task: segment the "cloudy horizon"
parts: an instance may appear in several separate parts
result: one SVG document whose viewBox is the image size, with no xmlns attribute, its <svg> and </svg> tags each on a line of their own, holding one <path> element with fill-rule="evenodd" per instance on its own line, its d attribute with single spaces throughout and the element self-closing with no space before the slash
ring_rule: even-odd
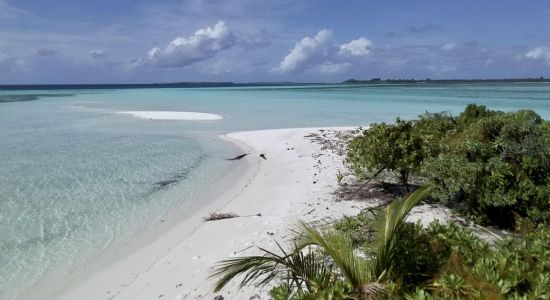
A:
<svg viewBox="0 0 550 300">
<path fill-rule="evenodd" d="M 544 28 L 550 28 L 550 6 L 543 1 L 495 1 L 450 3 L 438 1 L 388 1 L 381 3 L 366 1 L 348 1 L 344 3 L 281 0 L 277 1 L 245 0 L 217 1 L 213 0 L 111 1 L 76 1 L 0 0 L 0 84 L 133 83 L 200 81 L 227 81 L 240 82 L 263 81 L 336 82 L 351 78 L 430 78 L 434 79 L 550 77 L 550 38 Z"/>
</svg>

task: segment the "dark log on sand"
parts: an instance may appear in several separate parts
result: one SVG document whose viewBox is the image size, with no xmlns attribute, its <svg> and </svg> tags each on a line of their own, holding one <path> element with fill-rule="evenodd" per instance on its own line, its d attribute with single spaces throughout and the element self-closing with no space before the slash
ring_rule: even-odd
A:
<svg viewBox="0 0 550 300">
<path fill-rule="evenodd" d="M 243 158 L 249 154 L 247 153 L 245 154 L 243 154 L 230 159 L 225 159 L 228 160 L 232 161 L 235 160 L 239 160 Z"/>
</svg>

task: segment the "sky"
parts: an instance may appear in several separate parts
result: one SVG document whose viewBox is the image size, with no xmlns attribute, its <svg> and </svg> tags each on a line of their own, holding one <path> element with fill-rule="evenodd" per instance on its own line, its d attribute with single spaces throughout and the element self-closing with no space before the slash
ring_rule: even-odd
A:
<svg viewBox="0 0 550 300">
<path fill-rule="evenodd" d="M 308 0 L 115 0 L 0 0 L 0 84 L 137 83 L 200 81 L 269 82 L 277 81 L 310 82 L 338 82 L 348 79 L 393 78 L 428 78 L 437 79 L 550 77 L 550 0 L 466 0 L 458 1 L 424 0 L 350 1 Z"/>
</svg>

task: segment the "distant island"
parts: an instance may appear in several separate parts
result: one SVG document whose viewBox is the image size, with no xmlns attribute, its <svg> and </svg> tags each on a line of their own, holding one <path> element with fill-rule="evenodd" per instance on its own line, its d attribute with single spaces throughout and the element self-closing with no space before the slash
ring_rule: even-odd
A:
<svg viewBox="0 0 550 300">
<path fill-rule="evenodd" d="M 424 79 L 383 79 L 379 78 L 373 78 L 369 80 L 365 80 L 349 79 L 341 83 L 344 84 L 405 84 L 428 83 L 501 83 L 499 82 L 506 83 L 519 82 L 523 83 L 536 82 L 550 82 L 550 80 L 543 77 L 535 78 L 527 78 L 505 79 L 432 79 L 428 78 Z"/>
<path fill-rule="evenodd" d="M 0 85 L 0 90 L 62 90 L 73 89 L 77 90 L 82 89 L 138 89 L 161 88 L 203 88 L 226 87 L 246 87 L 269 86 L 297 86 L 318 85 L 322 85 L 327 83 L 306 83 L 284 82 L 247 82 L 243 83 L 229 82 L 174 82 L 172 83 L 149 83 L 127 84 L 30 84 Z"/>
<path fill-rule="evenodd" d="M 138 89 L 161 88 L 204 88 L 227 87 L 271 87 L 294 86 L 322 86 L 347 85 L 384 84 L 424 84 L 428 83 L 439 84 L 483 83 L 531 83 L 550 82 L 550 79 L 540 77 L 538 78 L 500 79 L 432 79 L 428 78 L 424 79 L 387 79 L 375 78 L 367 80 L 349 79 L 342 82 L 328 83 L 319 83 L 311 82 L 307 83 L 301 82 L 186 82 L 152 83 L 120 84 L 22 84 L 0 85 L 0 90 L 70 90 L 93 89 Z"/>
</svg>

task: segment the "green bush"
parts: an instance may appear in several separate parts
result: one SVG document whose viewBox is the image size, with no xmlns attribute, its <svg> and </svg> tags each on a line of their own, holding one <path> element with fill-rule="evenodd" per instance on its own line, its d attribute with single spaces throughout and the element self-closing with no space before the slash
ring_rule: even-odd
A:
<svg viewBox="0 0 550 300">
<path fill-rule="evenodd" d="M 416 120 L 406 121 L 399 119 L 393 124 L 374 124 L 360 136 L 353 139 L 349 144 L 347 161 L 360 179 L 365 179 L 386 170 L 396 174 L 400 182 L 407 187 L 411 177 L 415 176 L 422 181 L 428 181 L 436 186 L 432 195 L 435 199 L 457 206 L 461 212 L 471 217 L 479 223 L 511 228 L 514 224 L 514 215 L 529 218 L 536 223 L 549 223 L 550 216 L 550 122 L 544 120 L 532 110 L 523 110 L 507 113 L 489 110 L 484 106 L 469 104 L 459 116 L 453 117 L 446 113 L 425 113 Z"/>
<path fill-rule="evenodd" d="M 423 162 L 423 175 L 436 184 L 437 188 L 434 192 L 433 197 L 446 202 L 453 202 L 459 205 L 463 212 L 473 217 L 481 223 L 507 227 L 513 227 L 514 212 L 523 217 L 528 217 L 537 223 L 550 221 L 550 137 L 547 122 L 543 121 L 535 112 L 526 110 L 510 113 L 497 113 L 471 107 L 457 118 L 464 127 L 456 133 L 452 143 L 446 143 L 446 152 L 427 159 Z"/>
<path fill-rule="evenodd" d="M 492 246 L 473 235 L 469 230 L 461 228 L 453 224 L 444 226 L 437 223 L 433 223 L 425 230 L 417 226 L 408 228 L 409 232 L 404 232 L 400 247 L 421 248 L 411 250 L 408 257 L 409 261 L 403 264 L 400 282 L 404 283 L 409 282 L 413 284 L 402 284 L 393 297 L 400 298 L 403 292 L 406 299 L 550 299 L 550 228 L 546 226 L 539 226 L 524 236 L 516 239 L 508 238 Z M 432 278 L 425 279 L 418 281 L 423 274 L 432 274 Z M 420 235 L 420 242 L 414 245 Z M 426 259 L 427 254 L 432 259 Z"/>
<path fill-rule="evenodd" d="M 421 137 L 414 132 L 414 122 L 410 121 L 405 121 L 398 118 L 395 123 L 390 125 L 385 123 L 376 124 L 372 124 L 370 128 L 364 131 L 362 135 L 353 139 L 348 146 L 347 160 L 358 177 L 363 178 L 378 174 L 385 170 L 393 172 L 398 178 L 400 182 L 408 188 L 409 178 L 411 174 L 418 171 L 423 158 L 423 141 Z"/>
</svg>

